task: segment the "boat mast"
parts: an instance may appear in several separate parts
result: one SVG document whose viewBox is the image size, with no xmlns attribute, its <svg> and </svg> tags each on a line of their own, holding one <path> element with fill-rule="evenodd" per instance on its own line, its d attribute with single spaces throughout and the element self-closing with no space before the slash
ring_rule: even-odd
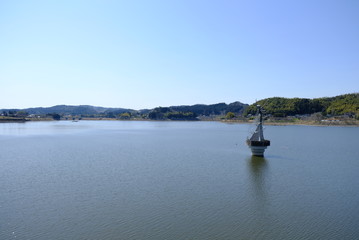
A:
<svg viewBox="0 0 359 240">
<path fill-rule="evenodd" d="M 260 105 L 257 105 L 258 111 L 259 120 L 257 124 L 256 130 L 255 131 L 250 139 L 252 141 L 264 141 L 263 128 L 263 122 L 262 111 Z"/>
</svg>

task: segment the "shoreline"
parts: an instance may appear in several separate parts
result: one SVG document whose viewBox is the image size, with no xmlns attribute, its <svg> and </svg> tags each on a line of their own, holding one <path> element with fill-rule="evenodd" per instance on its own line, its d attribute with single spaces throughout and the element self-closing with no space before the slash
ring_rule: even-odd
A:
<svg viewBox="0 0 359 240">
<path fill-rule="evenodd" d="M 264 121 L 264 125 L 271 126 L 290 126 L 294 125 L 299 126 L 321 126 L 325 127 L 326 126 L 342 126 L 355 127 L 359 127 L 359 123 L 358 119 L 353 121 L 346 121 L 330 122 L 326 122 L 306 121 L 298 121 L 294 122 L 288 121 Z M 255 122 L 252 120 L 247 121 L 229 120 L 222 120 L 222 122 L 232 123 L 245 123 L 252 124 Z"/>
<path fill-rule="evenodd" d="M 320 126 L 327 127 L 336 126 L 359 127 L 359 120 L 353 120 L 351 121 L 347 121 L 327 122 L 305 121 L 298 121 L 294 122 L 284 121 L 265 121 L 264 124 L 271 126 L 290 126 L 294 125 L 303 126 Z M 197 121 L 191 120 L 161 120 L 139 119 L 126 119 L 104 118 L 84 118 L 77 121 L 147 121 L 166 122 L 170 121 L 185 122 L 220 122 L 225 123 L 248 124 L 252 124 L 255 122 L 252 120 L 225 120 L 221 119 L 201 120 L 195 120 Z M 30 122 L 53 121 L 73 121 L 71 120 L 55 120 L 47 118 L 45 119 L 19 119 L 21 118 L 11 119 L 8 118 L 4 119 L 0 119 L 0 123 L 23 123 Z"/>
<path fill-rule="evenodd" d="M 269 126 L 307 126 L 326 127 L 359 127 L 359 121 L 355 119 L 355 121 L 346 122 L 342 121 L 338 122 L 324 122 L 304 121 L 291 122 L 279 121 L 277 122 L 273 121 L 269 121 L 271 122 L 266 121 L 265 120 L 263 124 Z M 245 123 L 252 124 L 255 122 L 253 121 L 242 121 L 222 120 L 222 122 L 229 123 Z"/>
</svg>

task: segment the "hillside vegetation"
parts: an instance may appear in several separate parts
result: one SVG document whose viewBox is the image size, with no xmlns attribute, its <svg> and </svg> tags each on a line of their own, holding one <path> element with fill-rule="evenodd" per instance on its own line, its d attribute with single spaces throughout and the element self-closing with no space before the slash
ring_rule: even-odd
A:
<svg viewBox="0 0 359 240">
<path fill-rule="evenodd" d="M 85 105 L 75 106 L 61 105 L 45 108 L 9 109 L 1 109 L 0 114 L 8 120 L 10 119 L 20 118 L 33 120 L 34 118 L 38 119 L 51 118 L 58 120 L 59 119 L 75 119 L 92 118 L 103 119 L 101 118 L 128 120 L 133 119 L 139 120 L 140 119 L 163 120 L 198 120 L 198 117 L 211 117 L 211 120 L 217 116 L 222 116 L 230 112 L 236 116 L 240 116 L 249 105 L 238 102 L 234 102 L 230 104 L 220 103 L 208 105 L 202 104 L 164 107 L 159 107 L 152 109 L 137 110 L 121 108 L 111 108 L 97 107 Z"/>
<path fill-rule="evenodd" d="M 131 120 L 144 120 L 148 119 L 153 120 L 212 120 L 247 121 L 255 115 L 257 110 L 257 105 L 261 105 L 264 109 L 266 115 L 274 121 L 292 121 L 296 119 L 307 121 L 314 121 L 318 122 L 325 121 L 331 121 L 330 117 L 337 117 L 333 120 L 344 119 L 355 119 L 359 120 L 359 93 L 353 93 L 332 97 L 328 97 L 312 99 L 302 98 L 293 98 L 273 97 L 260 100 L 251 105 L 235 102 L 228 104 L 224 103 L 220 103 L 208 105 L 201 104 L 164 107 L 159 107 L 152 109 L 137 110 L 121 108 L 111 108 L 97 107 L 85 105 L 75 106 L 61 105 L 45 108 L 11 109 L 0 109 L 0 122 L 10 121 L 31 120 L 40 120 L 53 119 L 58 120 L 62 119 L 66 120 L 77 119 L 108 119 Z"/>
<path fill-rule="evenodd" d="M 238 116 L 243 114 L 244 110 L 248 107 L 248 104 L 244 104 L 239 102 L 235 102 L 230 104 L 222 103 L 207 105 L 200 104 L 189 106 L 182 106 L 160 107 L 156 108 L 152 110 L 148 113 L 148 119 L 159 120 L 198 120 L 198 117 L 222 116 L 230 112 Z"/>
<path fill-rule="evenodd" d="M 321 113 L 325 116 L 332 115 L 330 116 L 347 115 L 353 117 L 359 118 L 359 93 L 355 93 L 351 94 L 347 94 L 334 97 L 324 98 L 309 99 L 303 98 L 288 98 L 276 97 L 268 98 L 258 101 L 247 108 L 244 114 L 247 115 L 249 114 L 254 115 L 257 110 L 256 106 L 261 105 L 265 110 L 266 114 L 269 114 L 275 117 L 285 117 L 289 116 L 310 114 L 317 113 Z"/>
</svg>

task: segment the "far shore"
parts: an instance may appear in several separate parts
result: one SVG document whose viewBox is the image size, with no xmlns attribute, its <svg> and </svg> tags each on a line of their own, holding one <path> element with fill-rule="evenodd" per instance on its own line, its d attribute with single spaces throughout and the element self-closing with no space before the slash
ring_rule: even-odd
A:
<svg viewBox="0 0 359 240">
<path fill-rule="evenodd" d="M 285 121 L 281 120 L 279 121 L 264 121 L 264 125 L 279 126 L 301 125 L 304 126 L 351 126 L 358 127 L 359 125 L 359 120 L 338 121 L 307 121 L 303 120 L 295 121 Z M 222 120 L 222 122 L 232 123 L 243 123 L 252 124 L 255 122 L 252 120 L 247 121 L 239 120 Z"/>
<path fill-rule="evenodd" d="M 264 123 L 265 125 L 278 126 L 300 125 L 315 126 L 350 126 L 359 127 L 359 120 L 331 121 L 307 121 L 303 120 L 295 121 L 286 121 L 284 120 L 276 121 L 270 120 L 272 121 L 265 121 Z M 55 120 L 51 118 L 0 118 L 0 123 L 23 123 L 28 122 L 51 121 L 73 121 L 75 120 L 67 119 Z M 134 119 L 127 119 L 105 118 L 81 118 L 74 121 L 161 121 L 165 122 L 172 121 L 183 121 L 181 120 L 162 120 L 140 119 L 142 118 Z M 254 122 L 253 120 L 223 119 L 208 119 L 204 120 L 199 120 L 195 122 L 206 122 L 210 121 L 217 122 L 229 123 L 246 124 L 253 124 Z M 192 120 L 185 120 L 188 121 Z"/>
</svg>

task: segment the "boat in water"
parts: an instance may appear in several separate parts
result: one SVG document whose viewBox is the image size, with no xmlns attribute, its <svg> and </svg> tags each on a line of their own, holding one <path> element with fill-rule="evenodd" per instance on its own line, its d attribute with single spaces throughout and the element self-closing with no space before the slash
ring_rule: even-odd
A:
<svg viewBox="0 0 359 240">
<path fill-rule="evenodd" d="M 258 120 L 256 126 L 256 128 L 254 132 L 250 138 L 247 138 L 247 144 L 251 150 L 252 151 L 252 155 L 257 156 L 264 156 L 264 152 L 267 147 L 270 146 L 270 141 L 265 139 L 264 140 L 263 129 L 263 113 L 262 109 L 260 105 L 257 105 L 257 109 Z"/>
</svg>

